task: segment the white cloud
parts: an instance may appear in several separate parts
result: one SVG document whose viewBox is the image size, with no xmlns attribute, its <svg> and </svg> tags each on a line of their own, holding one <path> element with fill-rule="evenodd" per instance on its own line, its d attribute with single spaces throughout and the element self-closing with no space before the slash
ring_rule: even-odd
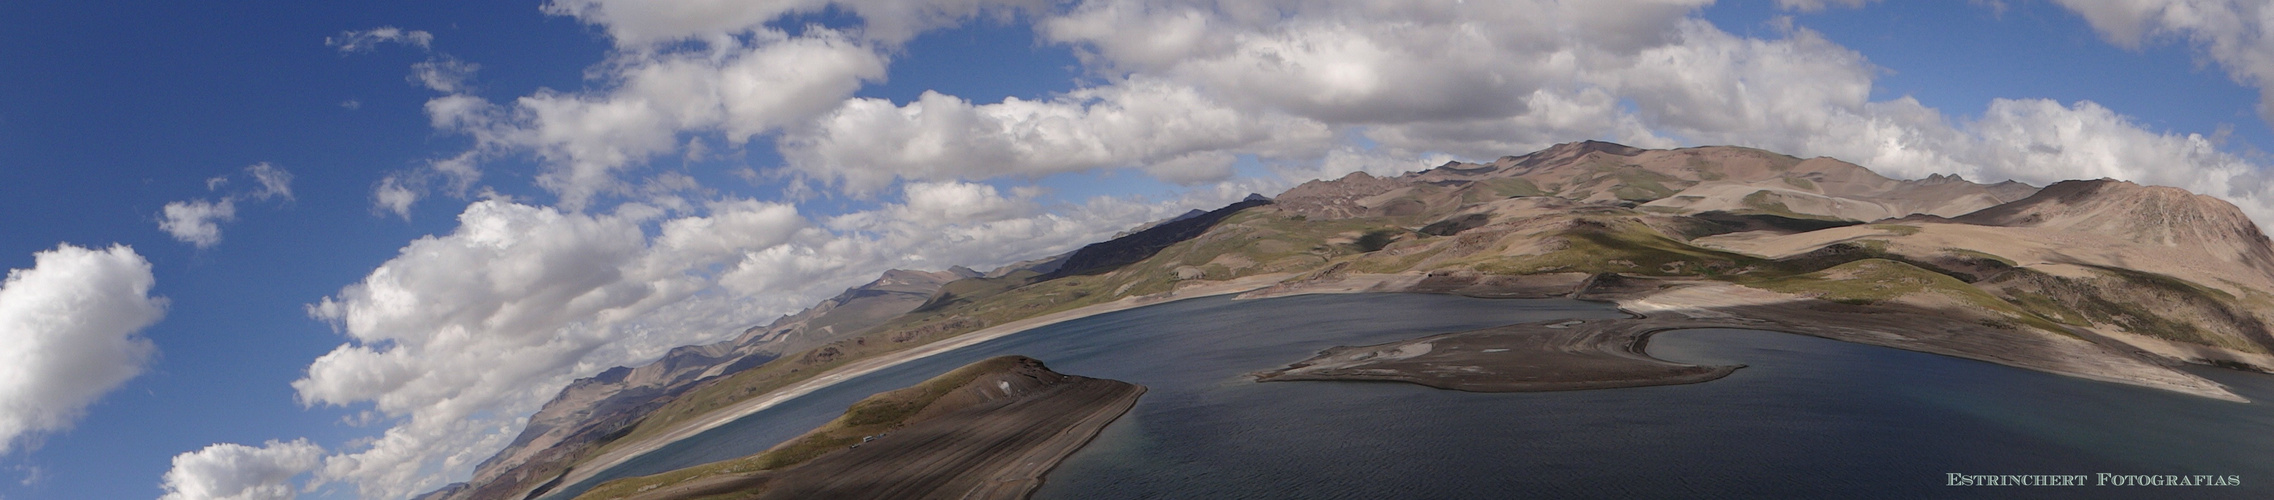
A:
<svg viewBox="0 0 2274 500">
<path fill-rule="evenodd" d="M 620 47 L 639 49 L 686 40 L 712 41 L 765 29 L 766 25 L 786 15 L 820 12 L 824 7 L 838 7 L 863 19 L 862 37 L 894 44 L 905 41 L 926 30 L 949 26 L 993 10 L 1007 15 L 1012 8 L 1040 9 L 1053 3 L 1047 0 L 791 0 L 739 1 L 702 0 L 665 2 L 634 0 L 552 0 L 543 7 L 550 14 L 572 16 L 588 23 L 604 27 Z"/>
<path fill-rule="evenodd" d="M 172 467 L 164 476 L 165 493 L 160 500 L 287 500 L 295 497 L 295 490 L 290 483 L 292 478 L 315 468 L 325 452 L 322 448 L 303 439 L 290 442 L 268 441 L 259 448 L 231 443 L 213 444 L 197 451 L 179 454 L 172 459 Z"/>
<path fill-rule="evenodd" d="M 337 48 L 341 53 L 367 52 L 373 50 L 381 43 L 398 43 L 415 46 L 424 49 L 430 48 L 434 36 L 427 31 L 405 30 L 390 26 L 385 26 L 368 30 L 356 31 L 344 31 L 334 37 L 326 37 L 325 45 Z"/>
<path fill-rule="evenodd" d="M 576 209 L 600 194 L 628 192 L 618 175 L 648 160 L 712 144 L 699 135 L 719 133 L 732 147 L 761 132 L 784 130 L 777 144 L 795 175 L 861 194 L 904 181 L 937 182 L 1137 167 L 1172 183 L 1224 180 L 1238 155 L 1255 155 L 1273 164 L 1318 161 L 1364 137 L 1371 155 L 1403 159 L 1445 154 L 1478 160 L 1583 138 L 1604 138 L 1646 147 L 1735 143 L 1798 154 L 1838 156 L 1902 177 L 1944 172 L 1998 173 L 2023 168 L 1963 123 L 1907 97 L 1871 101 L 1877 69 L 1864 56 L 1787 22 L 1766 39 L 1736 36 L 1695 17 L 1700 0 L 1329 3 L 1292 0 L 1258 2 L 1090 0 L 1062 9 L 982 2 L 626 2 L 615 0 L 558 0 L 546 9 L 606 28 L 620 46 L 602 90 L 578 94 L 540 92 L 504 107 L 466 96 L 441 97 L 428 105 L 436 125 L 480 138 L 484 156 L 531 151 L 549 164 L 539 181 Z M 934 92 L 904 104 L 844 96 L 880 74 L 885 51 L 910 34 L 959 22 L 992 9 L 1025 12 L 1044 41 L 1070 45 L 1102 83 L 1043 99 L 977 103 Z M 2257 82 L 2254 46 L 2264 44 L 2258 7 L 2197 1 L 2073 4 L 2110 38 L 2129 45 L 2151 36 L 2188 37 L 2246 82 Z M 772 68 L 800 68 L 806 85 L 788 85 L 804 106 L 760 106 L 769 112 L 735 113 L 720 92 L 741 76 Z M 765 24 L 826 5 L 846 9 L 866 22 L 866 29 L 790 38 Z M 1781 1 L 1790 11 L 1865 7 L 1866 0 Z M 832 48 L 810 57 L 758 58 L 778 47 L 813 43 Z M 814 58 L 852 64 L 798 64 Z"/>
<path fill-rule="evenodd" d="M 687 274 L 734 255 L 725 251 L 778 245 L 804 221 L 786 206 L 749 203 L 728 205 L 710 219 L 673 221 L 651 248 L 636 217 L 578 214 L 499 201 L 481 201 L 467 207 L 454 233 L 417 240 L 360 282 L 310 307 L 311 315 L 339 326 L 353 341 L 316 360 L 293 386 L 307 404 L 344 405 L 365 402 L 402 421 L 369 446 L 327 458 L 319 479 L 354 481 L 371 497 L 398 497 L 414 490 L 439 486 L 438 477 L 463 471 L 504 444 L 517 422 L 575 376 L 661 354 L 664 349 L 708 339 L 757 320 L 757 313 L 739 304 L 712 304 L 717 310 L 681 311 L 709 282 Z"/>
<path fill-rule="evenodd" d="M 1573 87 L 1578 72 L 1601 62 L 1617 63 L 1641 49 L 1665 43 L 1683 16 L 1704 3 L 1693 1 L 1571 2 L 1541 1 L 1477 2 L 1413 2 L 1342 4 L 1296 1 L 1241 3 L 1096 0 L 1037 23 L 1044 37 L 1083 50 L 1092 66 L 1165 78 L 1198 86 L 1208 94 L 1239 105 L 1255 104 L 1337 124 L 1360 124 L 1459 121 L 1507 117 L 1527 113 L 1525 98 L 1538 89 Z"/>
<path fill-rule="evenodd" d="M 406 220 L 409 218 L 409 210 L 421 197 L 419 192 L 405 186 L 400 175 L 389 175 L 381 180 L 374 188 L 372 196 L 375 209 L 384 210 Z"/>
<path fill-rule="evenodd" d="M 97 250 L 64 244 L 53 250 L 36 252 L 34 268 L 10 270 L 4 284 L 0 284 L 0 456 L 8 453 L 39 434 L 67 429 L 98 399 L 142 372 L 155 347 L 138 333 L 164 316 L 166 299 L 147 296 L 155 281 L 148 262 L 126 245 Z"/>
<path fill-rule="evenodd" d="M 199 248 L 209 248 L 219 243 L 221 239 L 219 223 L 235 220 L 234 200 L 230 198 L 223 198 L 218 202 L 211 202 L 204 199 L 172 202 L 164 206 L 160 215 L 159 227 L 178 241 L 192 244 Z"/>
<path fill-rule="evenodd" d="M 2214 0 L 2135 0 L 2129 1 L 2055 0 L 2060 4 L 2080 14 L 2109 41 L 2118 45 L 2136 49 L 2152 39 L 2164 37 L 2186 40 L 2201 54 L 2218 63 L 2239 84 L 2258 88 L 2262 94 L 2258 109 L 2261 117 L 2274 122 L 2274 36 L 2269 35 L 2269 25 L 2274 25 L 2274 7 L 2262 1 Z"/>
<path fill-rule="evenodd" d="M 1216 180 L 1229 174 L 1229 152 L 1276 154 L 1316 149 L 1332 141 L 1332 133 L 1324 124 L 1271 113 L 1252 113 L 1220 105 L 1191 88 L 1153 80 L 1136 80 L 1108 87 L 1079 90 L 1046 102 L 1011 98 L 997 104 L 975 105 L 958 98 L 930 92 L 902 107 L 880 99 L 855 99 L 818 120 L 814 126 L 786 133 L 779 146 L 793 168 L 819 178 L 840 181 L 853 191 L 870 191 L 899 178 L 915 180 L 979 179 L 1005 175 L 1037 176 L 1102 168 L 1145 167 L 1166 180 L 1190 182 Z"/>
<path fill-rule="evenodd" d="M 234 192 L 214 202 L 202 199 L 171 202 L 165 205 L 159 215 L 159 227 L 179 242 L 190 243 L 199 248 L 209 248 L 221 243 L 221 224 L 233 221 L 236 216 L 236 201 L 240 199 L 266 200 L 281 197 L 288 201 L 294 199 L 291 183 L 294 174 L 265 162 L 246 167 L 243 172 L 259 186 L 256 190 Z M 210 177 L 205 183 L 209 190 L 217 190 L 229 184 L 229 175 Z"/>
<path fill-rule="evenodd" d="M 617 172 L 678 149 L 680 133 L 719 133 L 734 147 L 753 137 L 828 111 L 866 82 L 884 76 L 885 58 L 874 49 L 837 33 L 817 29 L 796 37 L 770 31 L 758 34 L 749 44 L 724 40 L 707 52 L 625 53 L 608 65 L 609 91 L 572 94 L 546 90 L 518 99 L 508 108 L 465 95 L 443 96 L 427 103 L 428 112 L 436 127 L 473 135 L 484 151 L 529 151 L 547 164 L 537 182 L 561 197 L 562 205 L 579 210 L 596 196 L 625 190 Z"/>
<path fill-rule="evenodd" d="M 411 82 L 419 84 L 434 91 L 453 94 L 468 91 L 474 73 L 480 69 L 480 65 L 462 61 L 450 55 L 441 55 L 412 65 L 412 75 L 408 78 Z"/>
<path fill-rule="evenodd" d="M 1877 0 L 1775 0 L 1780 9 L 1807 12 L 1815 12 L 1825 10 L 1829 8 L 1860 8 Z"/>
<path fill-rule="evenodd" d="M 254 178 L 261 188 L 245 195 L 258 200 L 266 200 L 280 196 L 287 200 L 293 200 L 294 196 L 290 184 L 294 177 L 291 173 L 281 168 L 263 162 L 248 166 L 245 170 L 248 175 Z"/>
</svg>

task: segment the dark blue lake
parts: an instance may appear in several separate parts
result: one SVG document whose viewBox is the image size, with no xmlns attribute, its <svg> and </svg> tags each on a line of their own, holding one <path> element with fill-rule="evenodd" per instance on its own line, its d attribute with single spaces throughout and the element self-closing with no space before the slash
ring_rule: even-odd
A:
<svg viewBox="0 0 2274 500">
<path fill-rule="evenodd" d="M 836 417 L 854 400 L 914 383 L 978 359 L 1004 354 L 1032 355 L 1060 372 L 1139 383 L 1151 389 L 1133 410 L 1049 474 L 1035 498 L 1488 498 L 1492 497 L 1691 498 L 1810 497 L 2274 498 L 2274 405 L 2274 377 L 2219 370 L 2196 370 L 2258 403 L 2242 404 L 2065 377 L 1965 360 L 1779 333 L 1737 330 L 1695 330 L 1659 334 L 1650 342 L 1651 355 L 1681 362 L 1749 365 L 1728 378 L 1703 384 L 1575 392 L 1484 394 L 1441 390 L 1400 383 L 1253 382 L 1244 375 L 1299 360 L 1330 346 L 1374 344 L 1429 334 L 1540 320 L 1621 316 L 1606 305 L 1568 300 L 1493 300 L 1409 294 L 1303 296 L 1241 302 L 1218 296 L 1072 320 L 881 371 L 801 397 L 638 459 L 552 496 L 563 499 L 607 479 L 653 473 L 755 453 Z M 1945 474 L 2237 474 L 2244 487 L 1949 487 Z"/>
</svg>

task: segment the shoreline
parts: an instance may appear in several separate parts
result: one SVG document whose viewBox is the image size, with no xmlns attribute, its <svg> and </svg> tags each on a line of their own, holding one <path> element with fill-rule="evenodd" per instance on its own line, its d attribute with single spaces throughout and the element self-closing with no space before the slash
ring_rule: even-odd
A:
<svg viewBox="0 0 2274 500">
<path fill-rule="evenodd" d="M 1045 476 L 1065 459 L 1094 441 L 1103 429 L 1127 414 L 1149 389 L 1140 385 L 1132 385 L 1133 390 L 1098 408 L 1011 463 L 986 473 L 987 478 L 981 488 L 970 491 L 964 498 L 1017 500 L 1030 497 L 1045 481 Z"/>
<path fill-rule="evenodd" d="M 1108 313 L 1182 300 L 1247 292 L 1271 286 L 1293 274 L 1275 273 L 1218 282 L 1210 282 L 1181 287 L 1163 294 L 1133 297 L 1014 321 L 901 351 L 852 362 L 830 371 L 708 413 L 678 427 L 637 443 L 633 443 L 578 464 L 556 479 L 561 486 L 579 484 L 630 460 L 777 405 L 847 380 L 906 363 L 1037 328 Z M 527 496 L 530 491 L 522 491 L 519 496 Z"/>
</svg>

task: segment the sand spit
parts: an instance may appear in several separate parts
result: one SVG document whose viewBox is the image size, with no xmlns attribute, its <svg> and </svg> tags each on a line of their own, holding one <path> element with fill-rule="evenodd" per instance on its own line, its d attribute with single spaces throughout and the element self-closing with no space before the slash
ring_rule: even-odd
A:
<svg viewBox="0 0 2274 500">
<path fill-rule="evenodd" d="M 635 443 L 631 443 L 579 464 L 559 479 L 557 484 L 572 485 L 590 479 L 599 473 L 680 440 L 686 439 L 787 401 L 853 378 L 912 361 L 981 343 L 1032 329 L 1091 316 L 1180 300 L 1245 292 L 1273 285 L 1292 276 L 1287 273 L 1275 273 L 1217 282 L 1192 282 L 1167 293 L 1129 298 L 1010 322 L 919 347 L 849 363 L 830 372 L 801 381 L 712 412 L 700 418 L 690 420 L 678 428 Z"/>
<path fill-rule="evenodd" d="M 1632 282 L 1582 288 L 1577 297 L 1613 301 L 1636 318 L 1600 320 L 1559 320 L 1445 334 L 1370 346 L 1333 348 L 1282 369 L 1256 373 L 1258 381 L 1347 380 L 1400 381 L 1448 389 L 1485 392 L 1573 390 L 1695 383 L 1724 377 L 1739 367 L 1683 365 L 1649 357 L 1643 352 L 1650 334 L 1677 329 L 1730 328 L 1776 331 L 1958 357 L 2082 378 L 2141 386 L 2230 401 L 2246 401 L 2215 382 L 2173 369 L 2126 346 L 2096 343 L 2082 338 L 2028 330 L 2004 329 L 1970 320 L 1976 314 L 1957 306 L 1942 308 L 1902 304 L 1863 306 L 1833 303 L 1718 282 L 1649 282 L 1644 286 Z M 1318 286 L 1279 293 L 1332 293 L 1342 287 Z"/>
</svg>

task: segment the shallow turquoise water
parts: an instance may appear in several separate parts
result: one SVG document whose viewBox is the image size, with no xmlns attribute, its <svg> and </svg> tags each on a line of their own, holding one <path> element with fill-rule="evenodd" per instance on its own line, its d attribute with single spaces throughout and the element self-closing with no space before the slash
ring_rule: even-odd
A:
<svg viewBox="0 0 2274 500">
<path fill-rule="evenodd" d="M 914 383 L 977 359 L 1003 354 L 1031 355 L 1066 373 L 1131 381 L 1151 389 L 1133 410 L 1048 475 L 1036 498 L 1495 498 L 1499 497 L 1686 498 L 1813 497 L 2274 498 L 2274 434 L 2274 408 L 2264 403 L 2240 404 L 2051 375 L 1960 359 L 1769 332 L 1718 329 L 1669 332 L 1653 338 L 1651 355 L 1682 362 L 1749 365 L 1728 378 L 1704 384 L 1556 393 L 1477 394 L 1395 383 L 1321 382 L 1254 383 L 1243 375 L 1303 359 L 1325 347 L 1380 343 L 1434 333 L 1549 319 L 1616 317 L 1607 305 L 1565 300 L 1491 300 L 1429 295 L 1379 294 L 1288 297 L 1264 300 L 1198 299 L 1104 315 L 1042 328 L 864 376 L 778 406 L 611 470 L 593 482 L 560 491 L 562 497 L 609 478 L 646 474 L 754 453 L 833 418 L 854 400 Z M 2242 476 L 2245 487 L 1948 487 L 1945 474 L 2205 474 Z M 2217 370 L 2200 371 L 2256 401 L 2274 401 L 2274 377 Z"/>
</svg>

